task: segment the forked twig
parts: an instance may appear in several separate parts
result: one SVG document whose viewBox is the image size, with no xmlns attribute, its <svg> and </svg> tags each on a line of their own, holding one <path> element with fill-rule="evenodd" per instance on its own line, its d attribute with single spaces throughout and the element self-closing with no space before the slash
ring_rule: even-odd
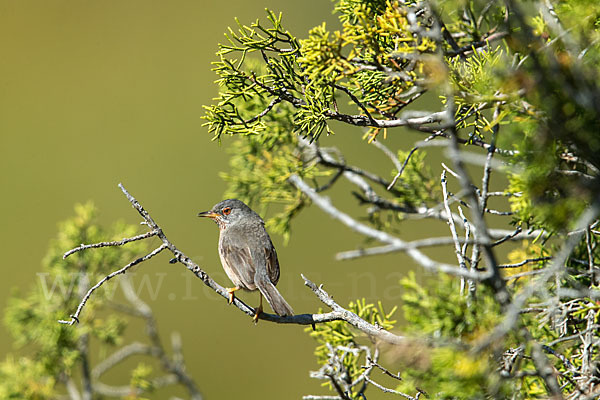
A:
<svg viewBox="0 0 600 400">
<path fill-rule="evenodd" d="M 94 291 L 104 284 L 106 282 L 117 275 L 122 274 L 134 266 L 153 257 L 162 251 L 167 247 L 163 244 L 148 254 L 133 261 L 122 268 L 118 270 L 113 272 L 102 279 L 97 284 L 90 288 L 83 298 L 78 307 L 75 314 L 71 315 L 71 321 L 63 320 L 59 320 L 58 323 L 72 325 L 76 322 L 79 323 L 79 316 L 83 308 Z M 92 246 L 87 247 L 92 249 Z M 97 247 L 103 247 L 101 246 L 94 246 Z"/>
<path fill-rule="evenodd" d="M 130 242 L 141 240 L 157 235 L 157 231 L 149 231 L 149 232 L 142 234 L 129 238 L 123 238 L 122 240 L 109 242 L 103 242 L 92 244 L 86 245 L 82 244 L 78 247 L 75 248 L 68 251 L 63 254 L 63 259 L 65 259 L 72 254 L 86 249 L 116 246 L 120 246 Z"/>
</svg>

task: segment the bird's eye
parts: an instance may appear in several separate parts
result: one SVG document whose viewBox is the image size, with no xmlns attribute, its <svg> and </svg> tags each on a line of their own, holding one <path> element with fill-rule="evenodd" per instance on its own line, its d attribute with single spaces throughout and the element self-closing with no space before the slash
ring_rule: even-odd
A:
<svg viewBox="0 0 600 400">
<path fill-rule="evenodd" d="M 232 211 L 230 207 L 225 207 L 227 208 L 223 208 L 222 211 L 223 215 L 229 215 L 231 212 Z"/>
</svg>

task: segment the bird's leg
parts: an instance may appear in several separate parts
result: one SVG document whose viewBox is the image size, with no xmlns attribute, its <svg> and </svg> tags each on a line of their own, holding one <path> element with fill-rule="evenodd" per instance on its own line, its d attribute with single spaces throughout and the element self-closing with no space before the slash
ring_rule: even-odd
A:
<svg viewBox="0 0 600 400">
<path fill-rule="evenodd" d="M 258 322 L 259 316 L 262 312 L 263 311 L 262 304 L 262 297 L 263 299 L 262 293 L 259 292 L 259 306 L 254 310 L 255 314 L 253 318 L 254 323 L 257 324 Z"/>
<path fill-rule="evenodd" d="M 228 301 L 229 304 L 232 304 L 235 297 L 234 292 L 241 289 L 240 285 L 235 287 L 231 288 L 226 288 L 227 291 L 229 296 Z"/>
</svg>

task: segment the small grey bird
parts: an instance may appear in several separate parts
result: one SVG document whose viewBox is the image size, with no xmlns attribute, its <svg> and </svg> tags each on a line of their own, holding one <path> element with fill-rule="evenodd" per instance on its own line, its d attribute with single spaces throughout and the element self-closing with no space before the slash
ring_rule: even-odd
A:
<svg viewBox="0 0 600 400">
<path fill-rule="evenodd" d="M 264 222 L 261 217 L 240 200 L 234 199 L 226 199 L 217 204 L 209 211 L 199 213 L 198 216 L 211 218 L 217 223 L 220 233 L 218 248 L 221 262 L 226 274 L 235 286 L 227 289 L 229 293 L 229 304 L 233 302 L 235 291 L 242 289 L 252 291 L 258 289 L 260 293 L 260 305 L 255 310 L 254 322 L 262 311 L 262 296 L 264 296 L 274 311 L 281 316 L 293 316 L 293 310 L 275 287 L 280 277 L 280 269 L 276 251 L 264 226 Z"/>
</svg>

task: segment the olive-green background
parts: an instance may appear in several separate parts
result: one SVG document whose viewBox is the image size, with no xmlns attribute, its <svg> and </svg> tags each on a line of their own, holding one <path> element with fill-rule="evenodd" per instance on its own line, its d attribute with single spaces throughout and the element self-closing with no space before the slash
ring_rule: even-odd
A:
<svg viewBox="0 0 600 400">
<path fill-rule="evenodd" d="M 54 1 L 0 0 L 0 188 L 2 276 L 0 283 L 0 307 L 4 308 L 13 287 L 25 291 L 40 283 L 40 262 L 57 230 L 57 222 L 73 215 L 73 204 L 92 199 L 100 211 L 100 221 L 106 225 L 119 218 L 137 224 L 139 219 L 116 186 L 121 181 L 146 207 L 176 245 L 195 260 L 223 285 L 228 284 L 216 253 L 217 226 L 194 216 L 221 200 L 225 186 L 218 173 L 228 169 L 227 138 L 220 147 L 201 126 L 202 104 L 209 104 L 217 91 L 210 63 L 227 27 L 235 24 L 234 16 L 247 23 L 259 18 L 266 21 L 264 7 L 284 12 L 284 25 L 301 38 L 323 21 L 336 25 L 329 0 L 296 1 L 140 1 Z M 308 370 L 318 369 L 313 354 L 314 342 L 299 326 L 280 326 L 263 322 L 254 327 L 249 318 L 228 305 L 179 265 L 169 265 L 166 253 L 138 267 L 133 279 L 143 298 L 152 306 L 166 343 L 172 330 L 181 331 L 187 366 L 206 398 L 298 398 L 305 394 L 326 394 L 327 390 L 308 377 Z M 282 263 L 282 278 L 278 287 L 297 312 L 316 312 L 321 304 L 302 284 L 300 272 L 321 284 L 343 305 L 356 297 L 382 298 L 387 307 L 398 303 L 400 292 L 398 281 L 413 264 L 404 254 L 343 263 L 334 261 L 334 252 L 356 248 L 363 240 L 315 208 L 311 208 L 296 222 L 290 243 L 285 247 L 280 237 L 273 237 Z M 393 166 L 381 153 L 361 140 L 362 130 L 339 128 L 335 137 L 325 139 L 326 144 L 339 144 L 347 150 L 349 162 L 365 165 L 387 177 Z M 386 143 L 393 149 L 408 148 L 420 136 L 397 130 Z M 445 232 L 444 224 L 421 224 L 422 231 L 412 230 L 403 237 Z M 0 330 L 0 357 L 15 351 L 4 326 Z M 354 200 L 348 199 L 349 185 L 334 191 L 347 199 L 340 203 L 347 210 L 357 210 Z M 128 384 L 126 375 L 108 374 L 107 384 Z M 140 326 L 134 324 L 127 338 L 144 338 Z M 182 390 L 169 390 L 150 395 L 154 399 L 173 393 L 186 397 Z M 253 306 L 257 295 L 245 293 L 240 296 Z M 92 354 L 92 363 L 101 355 Z"/>
</svg>

